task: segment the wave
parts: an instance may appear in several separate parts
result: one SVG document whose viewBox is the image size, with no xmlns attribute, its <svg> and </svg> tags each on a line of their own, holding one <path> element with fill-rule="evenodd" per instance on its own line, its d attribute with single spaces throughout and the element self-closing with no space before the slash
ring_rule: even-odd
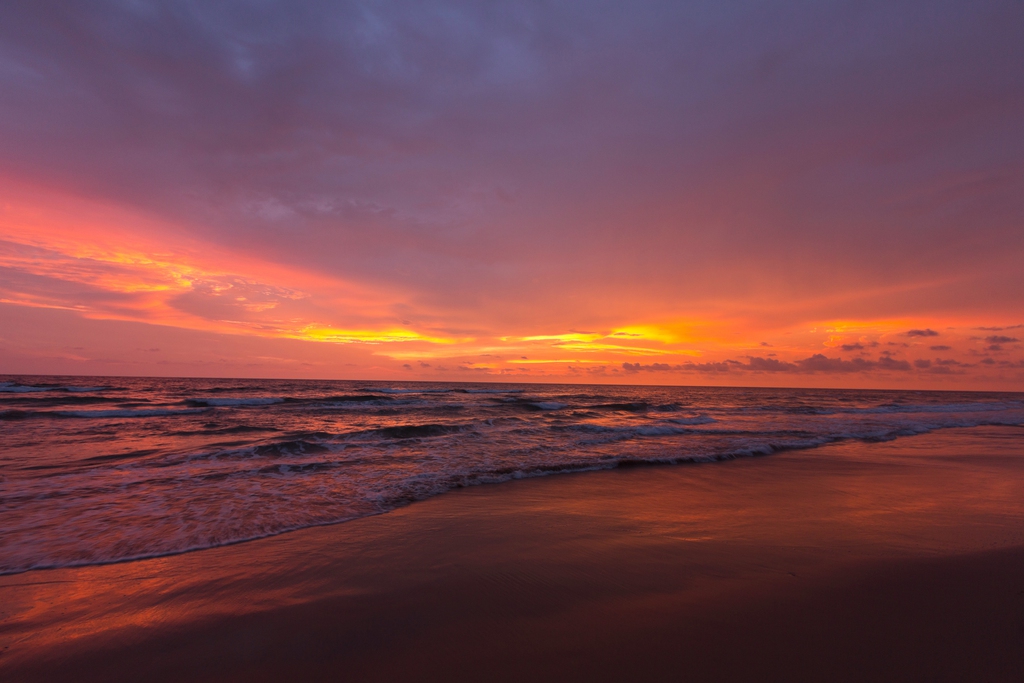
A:
<svg viewBox="0 0 1024 683">
<path fill-rule="evenodd" d="M 207 393 L 241 392 L 252 390 L 257 390 L 251 387 L 241 386 L 230 387 L 216 386 L 215 387 L 197 388 L 196 391 Z"/>
<path fill-rule="evenodd" d="M 523 393 L 524 389 L 457 389 L 458 392 L 469 394 L 516 394 Z"/>
<path fill-rule="evenodd" d="M 59 385 L 24 385 L 14 382 L 2 382 L 0 385 L 0 393 L 30 393 L 53 392 L 83 393 L 105 391 L 114 388 L 107 386 L 89 386 Z"/>
<path fill-rule="evenodd" d="M 101 455 L 84 458 L 81 462 L 106 462 L 122 460 L 132 460 L 159 453 L 159 449 L 142 449 L 138 450 L 120 453 Z"/>
<path fill-rule="evenodd" d="M 451 393 L 456 390 L 449 388 L 378 388 L 364 387 L 357 390 L 365 392 L 389 394 L 436 394 Z"/>
<path fill-rule="evenodd" d="M 280 430 L 274 427 L 244 425 L 222 426 L 214 424 L 210 425 L 203 429 L 183 430 L 166 432 L 172 436 L 206 436 L 218 434 L 235 434 L 254 433 L 275 432 Z"/>
<path fill-rule="evenodd" d="M 323 453 L 329 450 L 325 445 L 318 443 L 301 439 L 291 440 L 259 445 L 252 448 L 252 453 L 257 456 L 268 457 L 268 456 L 275 457 L 301 455 L 316 453 Z"/>
<path fill-rule="evenodd" d="M 282 439 L 261 443 L 250 443 L 241 448 L 221 449 L 183 455 L 187 461 L 217 458 L 276 457 L 327 453 L 343 450 L 351 440 L 364 440 L 368 437 L 391 441 L 415 440 L 461 433 L 473 429 L 472 425 L 430 423 L 402 425 L 335 433 L 322 431 L 289 434 Z M 246 426 L 240 426 L 207 432 L 190 431 L 178 433 L 185 434 L 214 433 L 223 434 L 256 432 L 263 432 L 269 429 Z"/>
<path fill-rule="evenodd" d="M 293 398 L 285 399 L 289 402 L 300 403 L 315 405 L 329 404 L 366 403 L 377 403 L 394 401 L 393 397 L 389 395 L 380 396 L 364 395 L 333 395 L 321 397 L 307 398 Z"/>
<path fill-rule="evenodd" d="M 670 422 L 681 425 L 698 425 L 711 424 L 717 422 L 715 419 L 705 415 L 698 415 L 698 416 L 670 419 Z"/>
<path fill-rule="evenodd" d="M 260 406 L 283 403 L 286 399 L 277 397 L 236 397 L 230 398 L 226 397 L 224 398 L 190 398 L 183 401 L 187 405 L 197 407 L 227 407 Z"/>
<path fill-rule="evenodd" d="M 405 425 L 386 427 L 367 431 L 362 433 L 376 434 L 389 439 L 404 439 L 425 438 L 458 433 L 463 431 L 468 427 L 461 425 L 427 424 L 421 425 Z"/>
<path fill-rule="evenodd" d="M 204 412 L 205 408 L 198 408 L 175 409 L 143 409 L 139 410 L 125 409 L 99 410 L 69 411 L 41 411 L 36 414 L 45 415 L 53 415 L 70 418 L 134 418 L 157 417 L 193 414 Z"/>
<path fill-rule="evenodd" d="M 595 410 L 622 411 L 623 412 L 646 412 L 650 406 L 645 402 L 633 402 L 631 403 L 612 403 L 592 405 L 587 406 L 588 409 Z"/>
<path fill-rule="evenodd" d="M 126 402 L 123 397 L 111 396 L 89 396 L 73 394 L 69 395 L 58 395 L 17 394 L 0 398 L 0 405 L 7 406 L 30 407 L 34 408 L 64 406 L 122 403 Z"/>
<path fill-rule="evenodd" d="M 396 401 L 391 395 L 376 396 L 368 394 L 340 394 L 336 395 L 305 397 L 286 396 L 282 397 L 268 397 L 264 396 L 244 397 L 189 398 L 182 401 L 187 405 L 195 407 L 251 407 L 284 404 L 317 407 L 329 406 L 339 404 L 377 404 Z"/>
<path fill-rule="evenodd" d="M 567 408 L 569 404 L 555 401 L 522 401 L 515 404 L 527 410 L 546 411 L 552 411 L 561 410 Z"/>
<path fill-rule="evenodd" d="M 850 414 L 902 414 L 925 413 L 962 413 L 999 412 L 1024 409 L 1024 401 L 1004 401 L 1000 402 L 976 402 L 945 404 L 890 404 L 868 408 L 852 408 L 835 411 Z"/>
</svg>

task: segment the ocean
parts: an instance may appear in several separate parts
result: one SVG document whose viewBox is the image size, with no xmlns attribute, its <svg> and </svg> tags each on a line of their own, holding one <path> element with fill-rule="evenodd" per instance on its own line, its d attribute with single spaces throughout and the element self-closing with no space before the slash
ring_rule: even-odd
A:
<svg viewBox="0 0 1024 683">
<path fill-rule="evenodd" d="M 109 563 L 208 548 L 376 514 L 459 487 L 544 475 L 660 463 L 704 463 L 813 447 L 848 439 L 884 441 L 945 428 L 1024 424 L 1024 393 L 1008 393 L 565 385 L 7 376 L 0 381 L 0 575 L 43 568 Z"/>
</svg>

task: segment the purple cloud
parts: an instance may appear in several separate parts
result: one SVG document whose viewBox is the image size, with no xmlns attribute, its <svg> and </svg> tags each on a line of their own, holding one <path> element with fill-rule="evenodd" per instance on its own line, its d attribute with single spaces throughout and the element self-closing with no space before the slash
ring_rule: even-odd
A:
<svg viewBox="0 0 1024 683">
<path fill-rule="evenodd" d="M 829 316 L 898 315 L 924 310 L 1013 310 L 1024 286 L 1020 208 L 1024 105 L 1024 6 L 1008 2 L 838 4 L 637 2 L 626 5 L 443 2 L 99 2 L 0 3 L 0 174 L 76 195 L 144 209 L 196 236 L 245 253 L 410 292 L 410 308 L 516 325 L 525 320 L 586 326 L 615 305 L 621 313 L 649 300 L 674 309 L 765 291 Z M 946 269 L 980 285 L 934 284 L 934 272 Z M 829 294 L 842 303 L 814 303 Z"/>
<path fill-rule="evenodd" d="M 772 358 L 750 357 L 745 368 L 756 372 L 793 372 L 799 370 L 799 366 L 795 364 Z"/>
<path fill-rule="evenodd" d="M 641 372 L 701 372 L 722 373 L 731 371 L 763 373 L 773 373 L 836 374 L 881 371 L 893 371 L 906 372 L 912 368 L 909 362 L 882 356 L 876 361 L 859 358 L 848 360 L 827 357 L 822 354 L 815 354 L 810 357 L 793 362 L 783 361 L 774 358 L 748 357 L 746 363 L 731 359 L 721 362 L 697 363 L 690 362 L 673 365 L 662 363 L 644 364 L 625 362 L 621 365 L 627 373 L 633 374 Z"/>
</svg>

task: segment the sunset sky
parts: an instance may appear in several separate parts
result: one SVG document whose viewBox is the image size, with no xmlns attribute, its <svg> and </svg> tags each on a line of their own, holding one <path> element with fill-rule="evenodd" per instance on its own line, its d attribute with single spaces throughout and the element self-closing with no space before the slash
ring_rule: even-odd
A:
<svg viewBox="0 0 1024 683">
<path fill-rule="evenodd" d="M 282 2 L 12 2 L 0 3 L 0 373 L 208 376 L 1024 390 L 1024 3 L 1018 2 Z"/>
</svg>

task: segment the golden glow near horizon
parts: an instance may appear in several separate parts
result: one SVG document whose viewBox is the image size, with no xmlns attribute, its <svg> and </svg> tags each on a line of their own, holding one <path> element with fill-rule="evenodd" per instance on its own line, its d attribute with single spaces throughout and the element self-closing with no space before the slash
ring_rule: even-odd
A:
<svg viewBox="0 0 1024 683">
<path fill-rule="evenodd" d="M 506 330 L 492 320 L 484 324 L 464 315 L 460 325 L 429 309 L 426 323 L 399 319 L 417 308 L 410 292 L 382 290 L 241 255 L 201 243 L 177 241 L 167 228 L 135 230 L 142 218 L 114 209 L 57 212 L 49 216 L 37 206 L 19 213 L 7 206 L 0 232 L 0 267 L 9 274 L 0 296 L 0 305 L 67 311 L 87 319 L 141 323 L 221 335 L 228 348 L 238 338 L 297 341 L 360 350 L 359 360 L 344 365 L 395 378 L 521 379 L 672 383 L 790 383 L 831 375 L 850 383 L 882 380 L 897 384 L 906 380 L 944 382 L 1016 368 L 1017 336 L 973 330 L 993 321 L 907 318 L 807 320 L 770 329 L 742 316 L 730 318 L 694 314 L 660 319 L 620 319 L 617 324 L 573 330 L 541 329 Z M 294 369 L 295 364 L 278 356 L 281 367 Z"/>
<path fill-rule="evenodd" d="M 374 345 L 379 344 L 406 342 L 420 342 L 449 345 L 459 343 L 460 339 L 428 336 L 417 332 L 405 329 L 371 330 L 346 330 L 310 325 L 294 335 L 289 335 L 293 338 L 309 341 L 345 344 L 361 343 Z"/>
</svg>

